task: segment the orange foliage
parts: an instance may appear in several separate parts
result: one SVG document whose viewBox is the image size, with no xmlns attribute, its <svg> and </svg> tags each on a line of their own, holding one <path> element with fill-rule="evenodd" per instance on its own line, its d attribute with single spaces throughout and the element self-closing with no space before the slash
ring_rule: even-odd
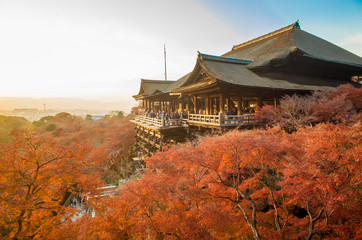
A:
<svg viewBox="0 0 362 240">
<path fill-rule="evenodd" d="M 73 224 L 78 227 L 82 225 L 82 237 L 92 239 L 142 239 L 146 238 L 155 239 L 262 239 L 297 239 L 314 237 L 328 239 L 356 239 L 360 238 L 359 226 L 362 214 L 359 206 L 361 177 L 359 171 L 361 151 L 361 125 L 348 126 L 327 124 L 299 130 L 292 134 L 288 134 L 278 128 L 240 132 L 234 131 L 218 137 L 206 137 L 195 143 L 172 147 L 166 152 L 159 153 L 146 160 L 147 167 L 142 179 L 128 183 L 113 199 L 109 199 L 106 212 L 92 219 L 85 219 Z"/>
<path fill-rule="evenodd" d="M 69 222 L 71 217 L 75 214 L 74 210 L 63 205 L 66 196 L 70 193 L 76 193 L 81 190 L 84 194 L 96 192 L 96 187 L 101 184 L 100 179 L 97 173 L 94 169 L 98 168 L 104 153 L 91 148 L 89 144 L 84 143 L 80 144 L 75 144 L 71 147 L 60 146 L 49 138 L 38 137 L 34 134 L 25 132 L 13 132 L 13 139 L 9 144 L 0 146 L 0 190 L 1 194 L 0 199 L 0 237 L 6 239 L 10 239 L 50 238 L 52 231 Z"/>
<path fill-rule="evenodd" d="M 309 96 L 291 96 L 287 95 L 281 99 L 279 106 L 275 107 L 269 105 L 257 110 L 255 114 L 255 119 L 263 126 L 279 126 L 288 132 L 292 132 L 299 128 L 310 126 L 320 123 L 328 123 L 352 125 L 360 121 L 361 120 L 362 100 L 362 88 L 356 88 L 348 84 L 339 86 L 336 91 L 318 91 Z"/>
</svg>

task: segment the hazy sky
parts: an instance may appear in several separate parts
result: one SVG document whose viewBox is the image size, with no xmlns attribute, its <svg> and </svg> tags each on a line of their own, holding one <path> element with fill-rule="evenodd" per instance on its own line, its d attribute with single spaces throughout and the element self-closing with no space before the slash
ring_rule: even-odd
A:
<svg viewBox="0 0 362 240">
<path fill-rule="evenodd" d="M 167 53 L 168 79 L 176 80 L 193 69 L 198 51 L 205 53 L 219 55 L 229 51 L 235 45 L 290 24 L 299 19 L 302 29 L 347 49 L 362 57 L 362 0 L 305 0 L 301 1 L 285 0 L 0 0 L 0 96 L 31 97 L 75 97 L 108 101 L 132 100 L 131 96 L 138 93 L 140 78 L 153 79 L 164 79 L 163 44 L 166 43 Z"/>
</svg>

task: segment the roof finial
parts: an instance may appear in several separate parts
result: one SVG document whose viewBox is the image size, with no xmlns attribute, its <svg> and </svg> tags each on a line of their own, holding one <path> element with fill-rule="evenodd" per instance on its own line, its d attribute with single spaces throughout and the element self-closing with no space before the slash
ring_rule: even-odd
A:
<svg viewBox="0 0 362 240">
<path fill-rule="evenodd" d="M 300 29 L 300 27 L 299 20 L 297 20 L 294 25 L 295 28 Z"/>
</svg>

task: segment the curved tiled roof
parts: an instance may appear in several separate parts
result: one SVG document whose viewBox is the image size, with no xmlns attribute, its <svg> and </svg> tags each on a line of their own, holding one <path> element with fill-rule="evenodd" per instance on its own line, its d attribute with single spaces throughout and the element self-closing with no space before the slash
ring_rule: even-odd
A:
<svg viewBox="0 0 362 240">
<path fill-rule="evenodd" d="M 250 65 L 251 68 L 268 64 L 272 59 L 282 59 L 287 57 L 294 52 L 299 52 L 318 59 L 328 61 L 334 61 L 340 63 L 356 65 L 362 67 L 362 58 L 321 38 L 315 36 L 300 29 L 299 23 L 295 23 L 275 31 L 244 43 L 234 46 L 231 51 L 224 54 L 223 56 L 226 57 L 255 60 Z"/>
<path fill-rule="evenodd" d="M 138 99 L 144 96 L 149 96 L 157 92 L 162 92 L 166 90 L 171 84 L 175 83 L 175 81 L 155 80 L 153 80 L 141 79 L 141 83 L 139 92 L 137 95 L 133 96 L 134 98 Z"/>
<path fill-rule="evenodd" d="M 221 56 L 217 56 L 199 53 L 196 64 L 192 72 L 187 74 L 176 81 L 166 81 L 142 80 L 139 94 L 133 97 L 147 96 L 151 96 L 152 94 L 175 93 L 179 92 L 192 91 L 198 88 L 205 88 L 219 82 L 248 87 L 253 87 L 275 89 L 302 90 L 308 91 L 321 89 L 325 86 L 330 87 L 335 87 L 345 82 L 334 79 L 328 79 L 324 77 L 308 76 L 302 76 L 295 73 L 274 73 L 272 72 L 260 74 L 253 72 L 259 67 L 268 66 L 273 60 L 283 60 L 288 58 L 292 54 L 297 54 L 304 57 L 316 59 L 320 61 L 337 63 L 345 70 L 347 65 L 354 66 L 353 71 L 361 75 L 362 73 L 362 58 L 325 40 L 311 34 L 300 29 L 299 23 L 297 22 L 283 28 L 246 42 L 235 46 L 228 52 Z M 198 82 L 198 80 L 203 71 L 213 80 Z"/>
</svg>

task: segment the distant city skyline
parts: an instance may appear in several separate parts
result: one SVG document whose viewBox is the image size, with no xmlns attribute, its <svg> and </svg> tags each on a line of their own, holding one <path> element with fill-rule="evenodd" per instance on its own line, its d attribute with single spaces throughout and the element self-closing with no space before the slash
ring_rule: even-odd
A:
<svg viewBox="0 0 362 240">
<path fill-rule="evenodd" d="M 164 80 L 164 70 L 163 47 L 166 43 L 167 55 L 167 71 L 169 80 L 176 80 L 193 69 L 198 51 L 205 53 L 219 55 L 229 51 L 231 47 L 290 24 L 299 19 L 302 29 L 329 41 L 362 57 L 362 0 L 329 1 L 317 0 L 294 1 L 280 0 L 257 0 L 253 1 L 239 0 L 222 1 L 218 0 L 134 0 L 130 1 L 110 0 L 0 0 L 0 76 L 1 82 L 0 97 L 32 97 L 40 98 L 55 97 L 88 99 L 102 101 L 127 101 L 131 105 L 135 103 L 131 96 L 138 93 L 140 78 Z"/>
</svg>

